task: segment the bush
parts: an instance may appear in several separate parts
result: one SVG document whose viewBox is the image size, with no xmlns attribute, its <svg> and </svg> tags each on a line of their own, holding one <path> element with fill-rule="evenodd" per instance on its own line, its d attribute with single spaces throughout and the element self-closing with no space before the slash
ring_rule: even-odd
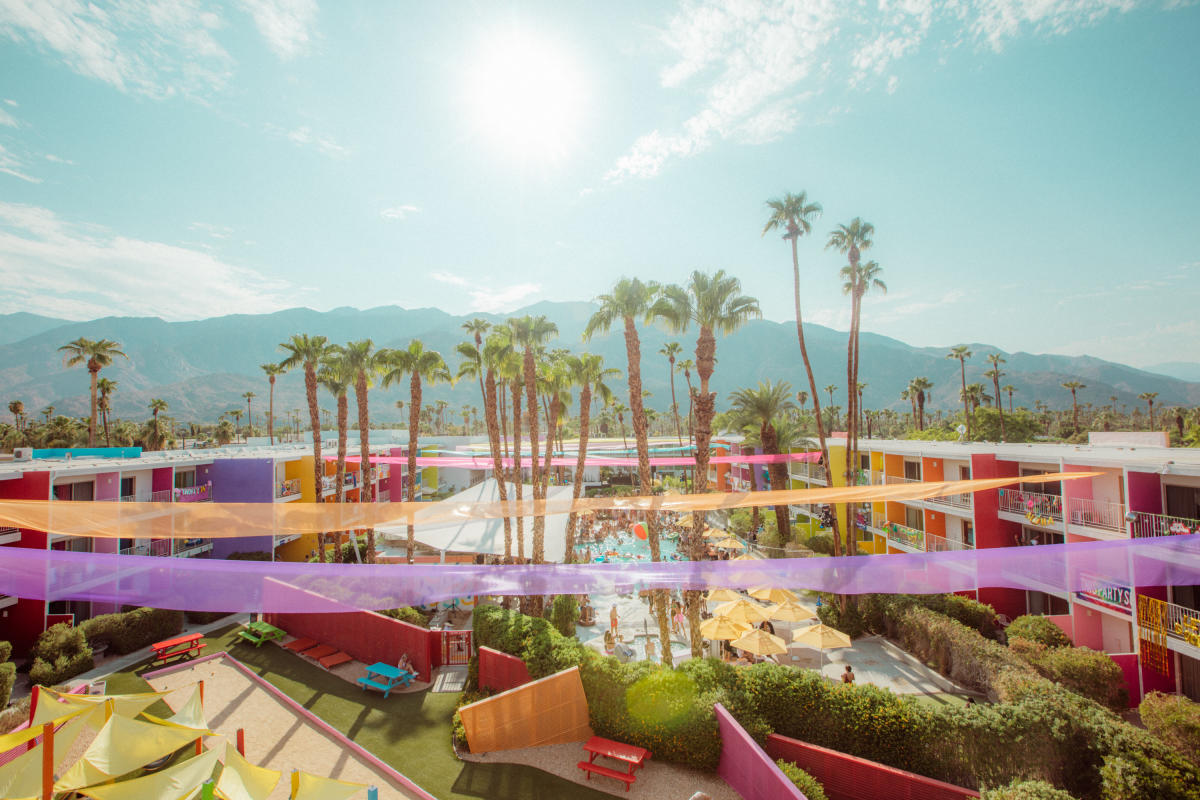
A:
<svg viewBox="0 0 1200 800">
<path fill-rule="evenodd" d="M 827 555 L 832 555 L 834 542 L 831 530 L 814 535 L 802 543 L 806 548 L 816 553 Z"/>
<path fill-rule="evenodd" d="M 915 599 L 927 608 L 947 616 L 991 639 L 995 639 L 999 629 L 996 624 L 996 614 L 993 607 L 966 596 L 953 594 L 917 596 Z"/>
<path fill-rule="evenodd" d="M 842 596 L 820 593 L 821 604 L 817 609 L 819 621 L 846 634 L 852 639 L 858 638 L 870 632 L 864 613 L 864 601 L 869 602 L 866 596 Z"/>
<path fill-rule="evenodd" d="M 388 609 L 379 611 L 380 614 L 411 624 L 428 629 L 431 616 L 413 607 L 400 607 L 402 608 Z"/>
<path fill-rule="evenodd" d="M 40 635 L 32 651 L 33 663 L 30 672 L 31 681 L 36 684 L 47 686 L 58 684 L 89 670 L 94 666 L 92 650 L 81 628 L 69 626 L 65 623 L 59 623 L 52 626 Z"/>
<path fill-rule="evenodd" d="M 1026 615 L 1016 618 L 1008 627 L 1006 631 L 1008 639 L 1020 638 L 1050 647 L 1067 647 L 1073 645 L 1068 636 L 1056 625 L 1046 617 L 1038 615 Z"/>
<path fill-rule="evenodd" d="M 903 613 L 897 621 L 897 635 L 904 648 L 947 677 L 970 688 L 985 693 L 994 701 L 997 697 L 995 685 L 1002 673 L 1008 670 L 1024 673 L 1033 673 L 1031 666 L 1004 646 L 980 636 L 977 631 L 945 616 L 921 607 L 911 607 Z"/>
<path fill-rule="evenodd" d="M 268 561 L 273 561 L 272 553 L 268 551 L 251 551 L 247 552 L 237 551 L 226 556 L 226 560 Z"/>
<path fill-rule="evenodd" d="M 15 665 L 11 662 L 0 663 L 0 711 L 7 707 L 15 680 L 16 670 Z"/>
<path fill-rule="evenodd" d="M 1142 701 L 1139 707 L 1139 713 L 1142 721 L 1149 731 L 1173 749 L 1194 762 L 1200 764 L 1200 704 L 1182 696 L 1151 692 Z"/>
<path fill-rule="evenodd" d="M 142 607 L 124 613 L 99 615 L 83 622 L 80 628 L 90 644 L 106 643 L 111 651 L 117 654 L 128 654 L 178 634 L 182 630 L 184 616 L 183 611 Z"/>
<path fill-rule="evenodd" d="M 9 661 L 11 659 L 12 651 L 12 647 L 11 642 L 0 640 L 0 663 Z"/>
<path fill-rule="evenodd" d="M 1066 792 L 1056 788 L 1050 784 L 1039 780 L 1028 781 L 1024 780 L 1016 780 L 1005 786 L 983 791 L 981 795 L 982 800 L 1076 800 L 1073 796 Z"/>
<path fill-rule="evenodd" d="M 808 800 L 827 800 L 822 784 L 807 772 L 792 763 L 780 759 L 775 762 L 783 772 Z"/>
<path fill-rule="evenodd" d="M 552 605 L 550 619 L 556 630 L 565 637 L 574 637 L 576 633 L 576 620 L 578 616 L 578 604 L 573 594 L 555 596 Z"/>
<path fill-rule="evenodd" d="M 1021 638 L 1010 638 L 1010 649 L 1031 664 L 1040 675 L 1064 686 L 1117 712 L 1125 711 L 1129 704 L 1129 697 L 1122 670 L 1107 654 L 1086 648 L 1066 647 L 1050 647 Z"/>
</svg>

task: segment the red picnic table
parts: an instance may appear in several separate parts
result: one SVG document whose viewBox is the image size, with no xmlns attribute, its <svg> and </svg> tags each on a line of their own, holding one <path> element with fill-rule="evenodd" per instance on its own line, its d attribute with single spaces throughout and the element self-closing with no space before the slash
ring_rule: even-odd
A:
<svg viewBox="0 0 1200 800">
<path fill-rule="evenodd" d="M 155 651 L 155 661 L 163 661 L 174 656 L 197 652 L 208 645 L 198 641 L 204 637 L 200 632 L 177 637 L 152 644 L 151 648 Z"/>
<path fill-rule="evenodd" d="M 623 781 L 626 785 L 626 792 L 636 779 L 634 773 L 637 768 L 644 766 L 644 762 L 651 757 L 651 753 L 646 749 L 593 735 L 582 747 L 590 753 L 589 760 L 578 762 L 577 766 L 586 772 L 588 781 L 593 773 Z M 623 772 L 595 763 L 596 756 L 603 756 L 617 760 L 628 765 L 628 772 Z"/>
</svg>

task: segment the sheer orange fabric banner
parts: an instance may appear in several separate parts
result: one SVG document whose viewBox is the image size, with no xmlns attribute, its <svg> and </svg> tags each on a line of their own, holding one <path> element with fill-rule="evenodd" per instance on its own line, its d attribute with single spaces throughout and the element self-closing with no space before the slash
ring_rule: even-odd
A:
<svg viewBox="0 0 1200 800">
<path fill-rule="evenodd" d="M 220 538 L 314 533 L 405 525 L 440 525 L 468 520 L 618 510 L 637 512 L 683 512 L 779 505 L 865 503 L 922 499 L 996 489 L 1018 484 L 1066 481 L 1097 476 L 1097 472 L 1074 472 L 1031 476 L 951 481 L 750 492 L 567 499 L 469 503 L 388 502 L 382 503 L 225 503 L 91 502 L 10 500 L 0 502 L 0 524 L 47 533 L 102 538 Z"/>
</svg>

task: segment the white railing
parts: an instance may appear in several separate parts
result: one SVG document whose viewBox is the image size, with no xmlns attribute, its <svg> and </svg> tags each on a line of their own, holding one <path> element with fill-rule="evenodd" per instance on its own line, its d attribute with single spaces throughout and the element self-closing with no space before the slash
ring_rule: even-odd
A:
<svg viewBox="0 0 1200 800">
<path fill-rule="evenodd" d="M 301 479 L 297 478 L 281 480 L 276 489 L 276 498 L 279 499 L 293 496 L 297 496 L 301 494 Z"/>
<path fill-rule="evenodd" d="M 189 557 L 213 550 L 212 540 L 196 538 L 179 540 L 163 539 L 153 540 L 145 544 L 136 545 L 119 550 L 120 555 L 132 555 L 162 557 Z"/>
<path fill-rule="evenodd" d="M 1143 512 L 1133 512 L 1134 517 L 1130 526 L 1132 538 L 1143 538 L 1200 533 L 1200 520 Z"/>
<path fill-rule="evenodd" d="M 1035 492 L 1030 492 L 1012 489 L 1003 489 L 999 499 L 999 510 L 1004 512 L 1022 515 L 1030 515 L 1040 518 L 1048 517 L 1052 520 L 1062 522 L 1062 500 L 1061 496 Z"/>
<path fill-rule="evenodd" d="M 148 543 L 125 548 L 118 552 L 122 555 L 130 555 L 147 556 L 166 557 L 172 555 L 172 546 L 173 540 L 167 539 L 155 540 Z"/>
<path fill-rule="evenodd" d="M 146 494 L 125 495 L 119 498 L 120 502 L 173 502 L 174 498 L 174 491 L 169 489 L 156 491 Z"/>
<path fill-rule="evenodd" d="M 927 552 L 955 552 L 973 550 L 975 549 L 973 545 L 966 543 L 952 540 L 933 534 L 925 533 L 925 547 Z"/>
<path fill-rule="evenodd" d="M 909 478 L 903 476 L 885 475 L 884 478 L 884 483 L 887 485 L 897 485 L 923 482 L 919 479 Z"/>
<path fill-rule="evenodd" d="M 1167 634 L 1172 637 L 1186 642 L 1195 647 L 1200 647 L 1200 612 L 1177 604 L 1167 603 Z"/>
<path fill-rule="evenodd" d="M 1080 498 L 1068 498 L 1068 520 L 1071 524 L 1114 532 L 1124 531 L 1124 521 L 1125 513 L 1123 504 Z"/>
<path fill-rule="evenodd" d="M 377 502 L 390 502 L 390 489 L 382 489 L 377 492 Z"/>
<path fill-rule="evenodd" d="M 972 495 L 968 493 L 963 493 L 927 498 L 927 502 L 940 504 L 957 508 L 968 509 L 972 508 Z"/>
</svg>

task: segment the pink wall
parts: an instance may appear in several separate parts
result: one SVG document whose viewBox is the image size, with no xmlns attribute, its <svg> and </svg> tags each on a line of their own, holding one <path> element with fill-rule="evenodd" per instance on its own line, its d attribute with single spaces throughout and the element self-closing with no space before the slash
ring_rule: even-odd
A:
<svg viewBox="0 0 1200 800">
<path fill-rule="evenodd" d="M 771 758 L 781 758 L 794 764 L 809 773 L 821 783 L 830 800 L 861 800 L 865 798 L 887 798 L 891 800 L 962 800 L 981 797 L 977 792 L 836 751 L 775 734 L 770 734 L 764 748 Z"/>
<path fill-rule="evenodd" d="M 1086 647 L 1095 650 L 1103 650 L 1103 625 L 1101 612 L 1088 608 L 1081 604 L 1075 603 L 1073 607 L 1074 635 L 1071 640 L 1075 646 Z"/>
<path fill-rule="evenodd" d="M 1155 473 L 1132 472 L 1128 472 L 1128 506 L 1130 510 L 1156 514 L 1163 513 L 1161 483 L 1159 475 Z"/>
<path fill-rule="evenodd" d="M 120 492 L 120 484 L 119 473 L 115 472 L 109 473 L 99 473 L 95 475 L 94 492 L 94 500 L 99 501 L 109 501 L 118 499 Z"/>
<path fill-rule="evenodd" d="M 174 485 L 173 467 L 161 467 L 153 469 L 152 478 L 152 491 L 155 492 L 173 489 Z"/>
<path fill-rule="evenodd" d="M 532 679 L 523 660 L 517 657 L 481 645 L 478 650 L 478 683 L 481 688 L 490 688 L 498 692 L 502 692 L 530 682 Z"/>
<path fill-rule="evenodd" d="M 718 702 L 714 707 L 722 742 L 722 751 L 717 773 L 744 800 L 783 800 L 788 797 L 797 800 L 808 799 L 782 771 L 770 756 L 766 754 L 723 706 Z"/>
<path fill-rule="evenodd" d="M 1066 615 L 1047 615 L 1046 619 L 1050 621 L 1062 630 L 1065 635 L 1074 642 L 1074 630 L 1073 617 L 1069 614 Z"/>
</svg>

